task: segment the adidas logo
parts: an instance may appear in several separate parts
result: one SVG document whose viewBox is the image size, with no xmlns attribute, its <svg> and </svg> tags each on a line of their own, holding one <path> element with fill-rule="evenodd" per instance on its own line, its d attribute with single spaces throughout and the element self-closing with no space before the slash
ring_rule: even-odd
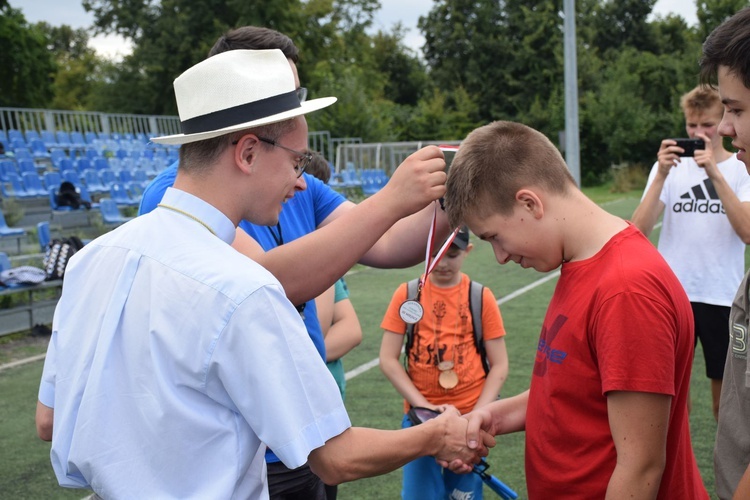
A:
<svg viewBox="0 0 750 500">
<path fill-rule="evenodd" d="M 672 209 L 674 213 L 702 213 L 725 214 L 723 206 L 710 179 L 705 179 L 702 184 L 695 185 L 687 192 L 680 197 L 680 200 L 673 205 Z"/>
</svg>

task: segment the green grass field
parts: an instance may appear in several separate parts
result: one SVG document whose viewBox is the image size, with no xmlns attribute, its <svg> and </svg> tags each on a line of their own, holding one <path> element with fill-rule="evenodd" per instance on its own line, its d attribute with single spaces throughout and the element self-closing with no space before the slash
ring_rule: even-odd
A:
<svg viewBox="0 0 750 500">
<path fill-rule="evenodd" d="M 33 421 L 36 397 L 42 362 L 36 362 L 0 372 L 0 421 L 4 425 L 0 437 L 0 497 L 12 499 L 82 498 L 87 492 L 79 490 L 68 491 L 57 486 L 49 461 L 49 445 L 36 438 Z M 503 391 L 504 396 L 515 395 L 528 387 L 542 319 L 556 282 L 554 278 L 500 304 L 508 335 L 506 339 L 510 362 L 510 374 Z M 352 301 L 359 315 L 364 333 L 363 343 L 344 358 L 346 369 L 351 370 L 377 358 L 381 333 L 379 323 L 395 288 L 402 282 L 418 276 L 423 270 L 423 266 L 399 270 L 379 270 L 358 266 L 346 277 Z M 354 425 L 393 429 L 400 427 L 402 412 L 401 399 L 376 366 L 348 381 L 346 404 Z M 716 426 L 712 415 L 709 383 L 706 377 L 700 346 L 696 352 L 692 385 L 693 407 L 691 422 L 694 450 L 708 491 L 713 492 L 712 451 Z M 464 270 L 473 278 L 490 287 L 499 299 L 536 282 L 546 276 L 531 270 L 524 270 L 513 264 L 498 266 L 488 244 L 474 239 L 475 250 L 466 260 Z M 523 433 L 501 437 L 489 457 L 490 471 L 518 492 L 521 498 L 526 498 L 523 458 Z M 398 499 L 400 490 L 400 470 L 386 475 L 345 484 L 339 487 L 339 499 Z M 605 190 L 590 193 L 592 197 L 612 213 L 628 219 L 637 204 L 640 193 L 634 192 L 624 195 L 613 195 Z M 498 498 L 489 489 L 485 488 L 485 498 Z M 655 230 L 652 240 L 659 235 Z"/>
</svg>

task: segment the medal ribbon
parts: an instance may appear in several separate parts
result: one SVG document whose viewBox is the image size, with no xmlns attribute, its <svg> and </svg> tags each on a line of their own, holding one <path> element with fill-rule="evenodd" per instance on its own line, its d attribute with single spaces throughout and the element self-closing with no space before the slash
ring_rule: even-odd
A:
<svg viewBox="0 0 750 500">
<path fill-rule="evenodd" d="M 420 278 L 418 284 L 416 300 L 418 301 L 423 287 L 428 276 L 439 262 L 455 238 L 460 228 L 454 229 L 443 245 L 433 257 L 434 243 L 435 235 L 437 227 L 437 202 L 434 206 L 434 211 L 426 246 L 425 268 L 425 272 Z"/>
</svg>

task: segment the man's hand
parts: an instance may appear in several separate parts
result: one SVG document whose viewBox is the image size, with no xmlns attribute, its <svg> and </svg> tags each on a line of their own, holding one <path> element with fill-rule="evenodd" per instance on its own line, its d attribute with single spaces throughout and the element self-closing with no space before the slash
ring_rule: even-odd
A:
<svg viewBox="0 0 750 500">
<path fill-rule="evenodd" d="M 441 415 L 435 418 L 434 422 L 444 424 L 444 437 L 440 447 L 434 455 L 438 463 L 444 467 L 448 464 L 456 464 L 456 468 L 450 467 L 454 472 L 463 473 L 471 472 L 474 464 L 479 462 L 482 457 L 487 456 L 489 448 L 496 446 L 494 436 L 478 428 L 481 424 L 476 424 L 476 429 L 468 430 L 471 420 L 461 417 L 459 412 L 453 407 L 448 407 Z M 467 437 L 472 433 L 474 446 L 470 447 L 467 443 Z"/>
<path fill-rule="evenodd" d="M 445 185 L 446 179 L 444 155 L 437 146 L 427 146 L 410 155 L 394 172 L 386 186 L 376 195 L 382 198 L 387 203 L 402 217 L 410 215 L 422 209 L 431 202 L 440 198 L 446 193 Z"/>
<path fill-rule="evenodd" d="M 494 427 L 494 420 L 489 409 L 486 406 L 475 410 L 467 414 L 463 418 L 467 421 L 466 432 L 464 438 L 465 443 L 470 450 L 480 449 L 484 446 L 488 446 L 486 440 L 491 439 L 491 445 L 488 447 L 494 447 L 495 443 L 494 437 L 496 434 Z M 455 473 L 467 473 L 472 471 L 473 465 L 477 462 L 468 462 L 460 459 L 448 460 L 441 460 L 436 457 L 439 465 L 450 470 Z"/>
</svg>

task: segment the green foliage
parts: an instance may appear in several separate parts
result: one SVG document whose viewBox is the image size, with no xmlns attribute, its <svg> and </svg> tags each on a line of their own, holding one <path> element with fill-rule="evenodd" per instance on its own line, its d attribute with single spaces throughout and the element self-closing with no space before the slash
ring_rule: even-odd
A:
<svg viewBox="0 0 750 500">
<path fill-rule="evenodd" d="M 2 206 L 3 214 L 7 224 L 12 227 L 17 226 L 24 217 L 25 211 L 20 202 L 15 198 L 2 198 Z"/>
<path fill-rule="evenodd" d="M 55 71 L 55 64 L 51 54 L 47 51 L 44 32 L 33 26 L 29 26 L 20 10 L 14 9 L 6 3 L 0 7 L 0 68 L 0 106 L 25 107 L 45 107 L 52 95 L 51 78 Z"/>
<path fill-rule="evenodd" d="M 28 25 L 20 13 L 1 0 L 0 38 L 14 48 L 0 53 L 0 64 L 14 69 L 0 74 L 0 105 L 45 107 L 143 114 L 176 114 L 172 83 L 175 77 L 204 58 L 218 36 L 241 25 L 267 26 L 289 35 L 300 50 L 299 75 L 311 98 L 335 94 L 338 104 L 308 117 L 311 130 L 329 130 L 334 137 L 361 137 L 365 142 L 462 139 L 475 127 L 498 119 L 519 121 L 539 129 L 557 144 L 565 127 L 563 60 L 563 14 L 561 0 L 531 0 L 523 2 L 498 2 L 494 0 L 436 0 L 417 25 L 425 38 L 422 59 L 404 44 L 404 27 L 398 24 L 389 32 L 373 31 L 373 17 L 379 8 L 378 0 L 277 0 L 273 2 L 229 0 L 83 0 L 83 6 L 94 15 L 95 32 L 118 33 L 133 42 L 133 53 L 119 62 L 101 60 L 87 46 L 89 33 L 64 26 Z M 655 0 L 578 0 L 576 14 L 581 173 L 583 186 L 602 182 L 610 176 L 610 166 L 625 163 L 651 164 L 659 140 L 683 133 L 683 118 L 678 106 L 679 96 L 697 84 L 701 43 L 709 32 L 727 17 L 748 4 L 748 0 L 696 0 L 690 8 L 698 12 L 699 26 L 688 27 L 682 15 L 651 18 Z"/>
</svg>

